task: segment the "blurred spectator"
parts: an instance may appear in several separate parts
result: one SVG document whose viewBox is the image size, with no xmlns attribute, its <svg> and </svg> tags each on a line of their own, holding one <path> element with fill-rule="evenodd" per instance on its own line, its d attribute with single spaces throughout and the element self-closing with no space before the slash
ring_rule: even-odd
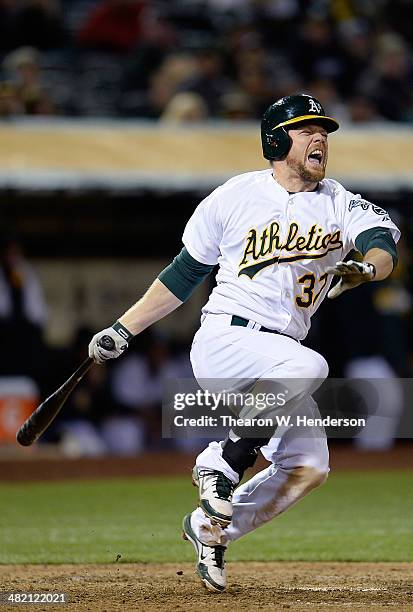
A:
<svg viewBox="0 0 413 612">
<path fill-rule="evenodd" d="M 145 4 L 143 0 L 104 0 L 93 7 L 78 35 L 78 41 L 81 46 L 107 51 L 124 52 L 129 51 L 135 47 L 143 34 L 143 20 Z"/>
<path fill-rule="evenodd" d="M 341 53 L 343 58 L 343 73 L 337 86 L 342 97 L 345 99 L 355 93 L 357 96 L 360 92 L 360 79 L 365 74 L 369 67 L 371 62 L 374 39 L 372 28 L 365 20 L 359 19 L 355 19 L 342 22 L 339 27 L 339 37 Z"/>
<path fill-rule="evenodd" d="M 44 51 L 58 49 L 62 54 L 51 53 L 41 56 L 54 84 L 53 96 L 62 112 L 93 116 L 116 114 L 154 119 L 159 118 L 174 95 L 183 91 L 199 94 L 208 107 L 208 117 L 249 118 L 258 119 L 268 104 L 283 95 L 316 87 L 312 93 L 322 98 L 327 108 L 341 119 L 362 123 L 383 118 L 394 121 L 413 121 L 411 35 L 409 18 L 412 14 L 411 0 L 378 0 L 374 3 L 369 0 L 196 0 L 161 2 L 142 0 L 105 0 L 91 3 L 65 2 L 61 13 L 59 0 L 0 0 L 0 50 L 6 51 L 28 45 Z M 43 88 L 43 95 L 39 96 L 39 87 L 22 101 L 25 113 L 48 114 L 53 112 L 50 95 L 46 95 Z M 177 78 L 170 71 L 170 66 L 177 63 L 177 57 L 184 58 L 193 68 Z M 3 90 L 3 115 L 10 115 L 13 107 L 11 89 Z M 78 86 L 78 76 L 81 84 L 75 101 L 67 94 Z"/>
<path fill-rule="evenodd" d="M 38 52 L 33 47 L 23 47 L 10 53 L 4 58 L 3 65 L 4 70 L 14 90 L 15 95 L 25 115 L 50 115 L 55 113 L 54 105 L 45 88 L 42 79 Z"/>
<path fill-rule="evenodd" d="M 232 121 L 251 120 L 255 118 L 254 107 L 250 97 L 246 93 L 241 90 L 234 89 L 220 97 L 220 117 L 225 120 Z"/>
<path fill-rule="evenodd" d="M 115 364 L 111 378 L 111 392 L 119 407 L 119 411 L 106 420 L 103 426 L 102 431 L 106 446 L 115 454 L 133 454 L 148 446 L 151 447 L 160 445 L 161 429 L 161 406 L 163 390 L 163 385 L 170 379 L 192 377 L 192 371 L 189 364 L 189 359 L 182 361 L 179 355 L 172 355 L 170 345 L 161 337 L 147 330 L 136 339 L 122 360 Z"/>
<path fill-rule="evenodd" d="M 357 124 L 361 123 L 365 124 L 380 121 L 385 121 L 384 117 L 378 113 L 377 106 L 374 100 L 370 96 L 360 94 L 352 96 L 349 100 L 347 104 L 348 118 L 351 123 Z"/>
<path fill-rule="evenodd" d="M 24 109 L 18 97 L 16 89 L 10 82 L 0 82 L 0 118 L 9 117 L 16 115 L 24 114 Z"/>
<path fill-rule="evenodd" d="M 341 50 L 330 23 L 324 18 L 309 18 L 302 23 L 296 40 L 292 39 L 290 43 L 291 47 L 290 51 L 293 62 L 293 66 L 305 81 L 312 80 L 318 78 L 330 79 L 333 83 L 338 84 L 344 72 L 344 59 Z"/>
<path fill-rule="evenodd" d="M 312 335 L 311 346 L 321 351 L 331 365 L 330 376 L 365 380 L 367 384 L 363 383 L 356 387 L 364 399 L 369 416 L 365 427 L 360 431 L 355 440 L 355 444 L 362 450 L 385 450 L 391 447 L 394 443 L 403 407 L 403 390 L 399 377 L 411 377 L 409 362 L 408 317 L 412 307 L 412 297 L 406 288 L 406 254 L 404 245 L 401 241 L 398 246 L 399 264 L 392 276 L 381 283 L 368 283 L 342 295 L 339 300 L 327 300 L 317 314 L 315 330 Z M 322 331 L 326 329 L 334 329 L 334 342 Z"/>
<path fill-rule="evenodd" d="M 114 398 L 122 408 L 119 415 L 114 415 L 107 421 L 104 434 L 108 446 L 116 453 L 132 454 L 142 449 L 146 444 L 157 443 L 159 439 L 160 427 L 160 412 L 163 382 L 170 374 L 172 366 L 171 358 L 167 344 L 160 338 L 154 338 L 151 332 L 147 332 L 139 338 L 120 362 L 116 364 L 112 378 L 112 390 Z"/>
<path fill-rule="evenodd" d="M 254 0 L 250 3 L 254 10 L 254 20 L 260 32 L 262 32 L 263 38 L 266 47 L 271 49 L 275 48 L 280 50 L 289 46 L 291 38 L 297 30 L 300 14 L 303 15 L 300 5 L 300 0 Z"/>
<path fill-rule="evenodd" d="M 92 368 L 87 374 L 81 384 L 75 389 L 65 410 L 66 417 L 63 424 L 59 427 L 60 433 L 60 445 L 64 454 L 68 456 L 97 456 L 105 454 L 108 450 L 100 432 L 100 427 L 104 419 L 113 409 L 108 384 L 107 366 L 100 368 Z"/>
<path fill-rule="evenodd" d="M 168 49 L 155 45 L 150 44 L 146 45 L 142 45 L 132 54 L 125 60 L 122 78 L 120 85 L 120 102 L 119 107 L 121 113 L 125 112 L 128 113 L 129 108 L 133 107 L 135 92 L 138 99 L 143 96 L 142 92 L 147 91 L 150 85 L 152 76 L 160 67 L 165 58 Z"/>
<path fill-rule="evenodd" d="M 378 38 L 373 62 L 367 82 L 367 90 L 376 101 L 380 114 L 391 121 L 413 121 L 413 67 L 411 55 L 406 44 L 400 36 L 394 34 L 386 33 Z"/>
<path fill-rule="evenodd" d="M 195 73 L 187 80 L 181 84 L 180 89 L 198 94 L 206 104 L 208 108 L 208 114 L 217 114 L 219 106 L 219 99 L 229 88 L 231 84 L 229 79 L 224 75 L 223 55 L 216 49 L 200 49 L 195 56 L 196 60 Z"/>
<path fill-rule="evenodd" d="M 147 90 L 143 89 L 135 93 L 133 106 L 129 104 L 130 112 L 142 117 L 155 119 L 159 118 L 167 105 L 183 83 L 193 76 L 196 72 L 196 61 L 190 54 L 172 54 L 167 56 L 158 69 L 150 78 L 149 88 Z"/>
<path fill-rule="evenodd" d="M 38 384 L 43 382 L 44 371 L 46 367 L 44 355 L 43 330 L 47 314 L 47 310 L 42 288 L 34 270 L 24 256 L 22 247 L 17 238 L 5 231 L 0 237 L 0 343 L 4 350 L 4 357 L 0 363 L 0 375 L 26 375 L 32 377 Z"/>
<path fill-rule="evenodd" d="M 387 27 L 397 32 L 413 47 L 413 31 L 412 27 L 413 19 L 413 3 L 409 0 L 392 0 L 384 3 L 382 18 Z"/>
<path fill-rule="evenodd" d="M 173 0 L 163 4 L 162 8 L 165 12 L 167 21 L 173 25 L 177 32 L 179 37 L 180 43 L 183 48 L 188 48 L 211 39 L 219 28 L 219 24 L 221 15 L 221 10 L 217 11 L 208 6 L 208 0 Z"/>
<path fill-rule="evenodd" d="M 77 41 L 81 47 L 86 47 L 104 51 L 124 53 L 131 51 L 141 44 L 155 44 L 163 46 L 172 44 L 175 39 L 174 29 L 156 13 L 155 8 L 151 3 L 144 0 L 104 0 L 93 7 L 85 22 L 81 27 L 77 37 Z"/>
<path fill-rule="evenodd" d="M 260 117 L 269 104 L 286 92 L 291 93 L 291 88 L 295 87 L 294 74 L 286 58 L 275 55 L 269 56 L 266 52 L 260 37 L 247 35 L 235 43 L 233 60 L 236 86 L 247 95 L 253 107 L 255 116 Z"/>
<path fill-rule="evenodd" d="M 344 347 L 347 360 L 344 366 L 344 373 L 347 378 L 368 380 L 371 390 L 370 394 L 367 389 L 364 394 L 369 416 L 365 427 L 361 429 L 355 440 L 356 446 L 364 450 L 386 450 L 393 446 L 403 408 L 403 391 L 399 376 L 407 375 L 408 347 L 406 343 L 406 327 L 405 316 L 411 308 L 412 298 L 395 276 L 377 286 L 373 285 L 359 288 L 361 292 L 344 301 L 341 309 L 349 308 L 351 312 L 358 313 L 353 317 L 351 341 L 348 346 Z M 366 331 L 370 324 L 374 330 L 371 334 Z"/>
<path fill-rule="evenodd" d="M 204 120 L 208 118 L 208 109 L 203 99 L 199 94 L 190 92 L 181 92 L 183 93 L 178 93 L 170 100 L 160 118 L 161 121 L 173 124 L 195 122 Z"/>
<path fill-rule="evenodd" d="M 31 46 L 41 50 L 57 49 L 63 47 L 66 42 L 66 37 L 60 12 L 60 8 L 58 0 L 24 0 L 21 4 L 17 6 L 10 24 L 11 29 L 9 33 L 9 43 L 8 48 L 13 49 L 25 46 Z"/>
<path fill-rule="evenodd" d="M 266 76 L 264 69 L 257 70 L 251 69 L 246 70 L 243 70 L 239 76 L 238 83 L 252 101 L 254 105 L 255 115 L 261 116 L 272 100 L 276 99 L 278 97 L 271 88 Z"/>
</svg>

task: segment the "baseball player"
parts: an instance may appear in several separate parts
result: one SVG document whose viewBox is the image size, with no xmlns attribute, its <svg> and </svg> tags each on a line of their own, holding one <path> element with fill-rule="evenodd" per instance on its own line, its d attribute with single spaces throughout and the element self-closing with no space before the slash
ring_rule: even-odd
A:
<svg viewBox="0 0 413 612">
<path fill-rule="evenodd" d="M 89 355 L 98 363 L 120 356 L 134 336 L 175 309 L 186 300 L 197 285 L 218 265 L 216 284 L 202 310 L 201 325 L 194 338 L 191 350 L 191 361 L 194 373 L 201 386 L 204 379 L 248 380 L 256 384 L 293 379 L 297 381 L 287 402 L 289 411 L 312 416 L 318 413 L 311 394 L 328 375 L 328 365 L 321 355 L 301 344 L 309 329 L 311 318 L 325 297 L 334 298 L 362 283 L 382 280 L 390 275 L 397 261 L 396 243 L 401 234 L 384 209 L 348 191 L 334 179 L 324 179 L 328 156 L 328 135 L 339 128 L 336 120 L 327 116 L 320 102 L 310 95 L 299 94 L 282 98 L 269 107 L 263 117 L 261 127 L 263 155 L 270 163 L 270 168 L 236 176 L 217 188 L 199 204 L 186 226 L 183 235 L 184 248 L 159 276 L 141 299 L 119 318 L 113 326 L 96 334 L 89 345 Z M 199 489 L 199 507 L 183 519 L 184 537 L 194 544 L 197 555 L 197 572 L 209 591 L 222 592 L 226 587 L 225 551 L 228 545 L 286 510 L 326 479 L 328 471 L 328 448 L 324 432 L 310 430 L 306 436 L 295 436 L 291 427 L 269 432 L 264 430 L 254 437 L 246 437 L 239 431 L 231 430 L 226 440 L 213 442 L 197 457 L 192 479 Z M 237 487 L 247 469 L 253 466 L 259 450 L 270 463 L 268 467 Z M 115 349 L 109 352 L 98 345 L 102 335 L 110 335 L 115 342 Z M 363 256 L 362 261 L 342 261 L 353 248 Z M 334 275 L 339 281 L 330 289 Z"/>
</svg>

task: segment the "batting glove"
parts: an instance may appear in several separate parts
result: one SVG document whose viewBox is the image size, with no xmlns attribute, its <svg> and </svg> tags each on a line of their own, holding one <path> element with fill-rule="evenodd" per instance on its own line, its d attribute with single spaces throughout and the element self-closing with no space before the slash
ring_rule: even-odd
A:
<svg viewBox="0 0 413 612">
<path fill-rule="evenodd" d="M 113 326 L 105 329 L 94 335 L 88 347 L 89 357 L 93 359 L 95 363 L 100 364 L 107 360 L 119 357 L 128 347 L 129 341 L 133 338 L 133 334 L 125 327 L 117 321 Z M 109 336 L 114 342 L 114 350 L 107 350 L 100 345 L 100 340 L 105 336 Z"/>
<path fill-rule="evenodd" d="M 376 269 L 374 265 L 370 263 L 360 262 L 350 260 L 346 262 L 340 261 L 333 267 L 327 268 L 325 272 L 341 277 L 339 281 L 327 294 L 328 298 L 332 299 L 337 297 L 347 290 L 355 287 L 365 282 L 373 280 L 376 274 Z"/>
</svg>

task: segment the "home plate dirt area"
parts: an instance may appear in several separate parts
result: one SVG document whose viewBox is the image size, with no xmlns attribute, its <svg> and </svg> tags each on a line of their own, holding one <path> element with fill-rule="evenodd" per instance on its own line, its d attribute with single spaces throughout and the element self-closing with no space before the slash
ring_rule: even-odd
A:
<svg viewBox="0 0 413 612">
<path fill-rule="evenodd" d="M 294 562 L 244 563 L 236 562 L 229 565 L 229 588 L 224 594 L 212 594 L 206 591 L 195 574 L 193 564 L 152 564 L 70 565 L 3 565 L 0 570 L 1 591 L 67 593 L 68 605 L 43 604 L 33 605 L 30 609 L 45 610 L 58 609 L 86 611 L 148 611 L 157 610 L 189 612 L 228 610 L 336 610 L 381 610 L 385 608 L 413 611 L 413 563 L 302 563 Z M 27 605 L 15 605 L 2 604 L 1 610 L 27 609 Z"/>
</svg>

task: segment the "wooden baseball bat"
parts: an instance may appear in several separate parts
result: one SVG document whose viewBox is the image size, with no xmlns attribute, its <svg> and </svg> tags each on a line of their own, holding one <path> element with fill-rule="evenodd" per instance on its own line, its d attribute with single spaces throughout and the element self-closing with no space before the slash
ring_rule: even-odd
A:
<svg viewBox="0 0 413 612">
<path fill-rule="evenodd" d="M 60 411 L 68 397 L 94 363 L 93 359 L 88 357 L 70 377 L 51 395 L 40 404 L 22 425 L 17 433 L 16 438 L 18 443 L 23 446 L 29 446 L 35 442 L 39 437 L 48 427 Z M 103 336 L 99 342 L 100 346 L 107 350 L 113 350 L 115 346 L 114 340 L 109 336 Z"/>
</svg>

